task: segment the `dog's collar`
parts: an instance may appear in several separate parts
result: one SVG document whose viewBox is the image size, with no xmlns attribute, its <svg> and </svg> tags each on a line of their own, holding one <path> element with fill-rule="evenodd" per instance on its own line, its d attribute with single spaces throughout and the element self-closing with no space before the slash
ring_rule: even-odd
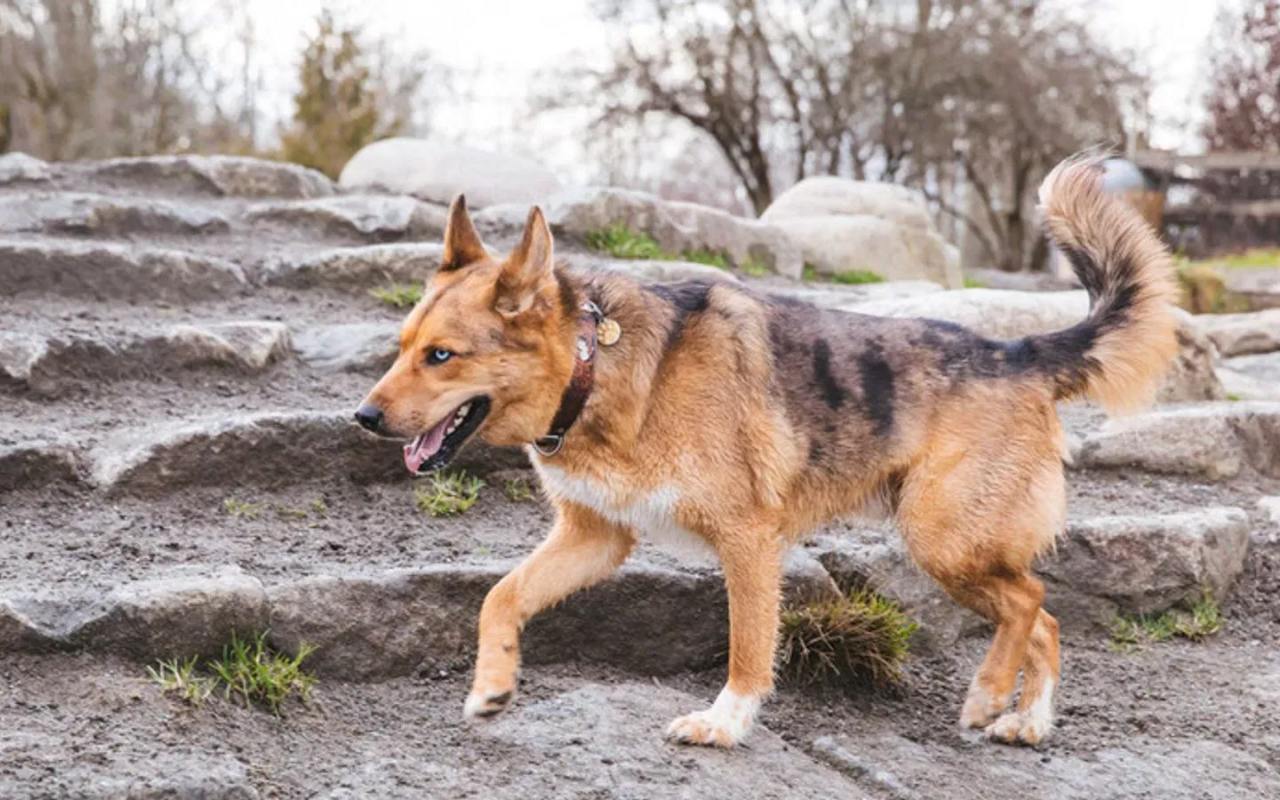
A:
<svg viewBox="0 0 1280 800">
<path fill-rule="evenodd" d="M 593 388 L 594 378 L 594 359 L 599 344 L 611 345 L 616 341 L 620 332 L 616 322 L 606 319 L 600 308 L 593 302 L 588 300 L 582 304 L 575 346 L 575 365 L 569 382 L 562 394 L 561 401 L 547 434 L 534 441 L 532 445 L 536 452 L 544 457 L 554 456 L 562 449 L 567 431 L 574 424 L 581 413 Z"/>
</svg>

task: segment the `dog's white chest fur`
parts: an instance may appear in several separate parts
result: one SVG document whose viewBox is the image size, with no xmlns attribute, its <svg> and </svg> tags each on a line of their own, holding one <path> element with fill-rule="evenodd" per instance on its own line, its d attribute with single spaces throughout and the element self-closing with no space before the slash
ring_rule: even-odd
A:
<svg viewBox="0 0 1280 800">
<path fill-rule="evenodd" d="M 675 509 L 680 493 L 674 486 L 664 486 L 642 493 L 623 493 L 605 481 L 571 475 L 556 466 L 540 463 L 537 467 L 546 491 L 554 498 L 584 506 L 593 510 L 609 521 L 630 527 L 639 535 L 668 551 L 683 557 L 704 560 L 715 555 L 704 538 L 678 524 L 675 518 Z"/>
</svg>

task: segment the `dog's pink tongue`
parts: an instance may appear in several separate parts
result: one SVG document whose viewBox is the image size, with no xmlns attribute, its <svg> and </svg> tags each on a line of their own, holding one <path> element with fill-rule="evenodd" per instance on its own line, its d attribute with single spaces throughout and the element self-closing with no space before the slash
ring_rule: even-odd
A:
<svg viewBox="0 0 1280 800">
<path fill-rule="evenodd" d="M 451 418 L 447 417 L 443 421 L 426 433 L 420 435 L 409 444 L 404 447 L 404 459 L 407 469 L 413 474 L 417 474 L 424 463 L 439 450 L 444 440 L 447 423 Z"/>
</svg>

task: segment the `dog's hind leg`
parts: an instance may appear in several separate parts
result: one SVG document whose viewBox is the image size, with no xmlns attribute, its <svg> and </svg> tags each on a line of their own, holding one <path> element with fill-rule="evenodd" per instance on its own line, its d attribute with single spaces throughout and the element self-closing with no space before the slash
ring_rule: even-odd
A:
<svg viewBox="0 0 1280 800">
<path fill-rule="evenodd" d="M 770 529 L 761 528 L 749 532 L 745 529 L 717 537 L 717 548 L 723 567 L 729 603 L 730 637 L 728 680 L 710 708 L 677 718 L 668 727 L 666 737 L 682 743 L 732 748 L 748 734 L 764 699 L 772 692 L 780 606 L 782 545 Z"/>
<path fill-rule="evenodd" d="M 625 561 L 634 545 L 634 538 L 629 529 L 609 522 L 590 510 L 571 504 L 563 504 L 551 533 L 523 562 L 494 586 L 487 595 L 480 614 L 477 659 L 473 686 L 464 707 L 466 717 L 488 717 L 501 711 L 514 699 L 519 669 L 519 634 L 526 622 L 540 611 L 562 600 L 574 592 L 603 580 Z"/>
<path fill-rule="evenodd" d="M 1009 406 L 1004 417 L 949 420 L 905 478 L 900 493 L 897 520 L 914 559 L 957 601 L 982 615 L 997 626 L 992 645 L 972 681 L 959 718 L 963 727 L 984 729 L 994 741 L 1039 743 L 1051 726 L 1052 698 L 1059 676 L 1056 621 L 1041 609 L 1045 587 L 1029 572 L 1034 557 L 1048 547 L 1063 525 L 1065 494 L 1055 421 L 1030 404 Z M 1023 693 L 1017 712 L 1006 715 L 1020 671 L 1025 671 Z"/>
<path fill-rule="evenodd" d="M 1034 746 L 1044 740 L 1052 728 L 1054 693 L 1060 678 L 1058 623 L 1053 617 L 1041 608 L 1030 637 L 1026 658 L 1023 663 L 1023 683 L 1016 712 L 1005 713 L 988 728 L 987 733 L 994 739 L 1008 743 L 1020 742 Z"/>
</svg>

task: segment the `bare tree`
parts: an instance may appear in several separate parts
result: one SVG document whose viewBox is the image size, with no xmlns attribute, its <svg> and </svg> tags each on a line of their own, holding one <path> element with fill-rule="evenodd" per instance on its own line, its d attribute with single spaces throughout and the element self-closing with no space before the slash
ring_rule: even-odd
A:
<svg viewBox="0 0 1280 800">
<path fill-rule="evenodd" d="M 1280 0 L 1256 0 L 1252 2 L 1225 6 L 1220 12 L 1211 40 L 1209 66 L 1211 86 L 1206 97 L 1209 118 L 1204 130 L 1205 139 L 1211 150 L 1260 150 L 1273 152 L 1280 149 Z"/>
<path fill-rule="evenodd" d="M 543 104 L 552 107 L 575 103 L 593 106 L 599 126 L 625 125 L 656 115 L 680 121 L 714 141 L 757 213 L 768 207 L 777 188 L 819 173 L 898 182 L 922 188 L 940 211 L 953 216 L 978 239 L 991 261 L 1004 269 L 1021 268 L 1034 259 L 1036 244 L 1027 222 L 1035 183 L 1054 161 L 1086 145 L 1121 141 L 1124 102 L 1140 93 L 1141 79 L 1078 23 L 1050 12 L 1034 0 L 916 0 L 915 4 L 854 0 L 816 0 L 802 5 L 775 0 L 723 0 L 697 4 L 673 0 L 599 0 L 596 10 L 614 33 L 612 56 L 606 69 L 575 69 Z"/>
</svg>

